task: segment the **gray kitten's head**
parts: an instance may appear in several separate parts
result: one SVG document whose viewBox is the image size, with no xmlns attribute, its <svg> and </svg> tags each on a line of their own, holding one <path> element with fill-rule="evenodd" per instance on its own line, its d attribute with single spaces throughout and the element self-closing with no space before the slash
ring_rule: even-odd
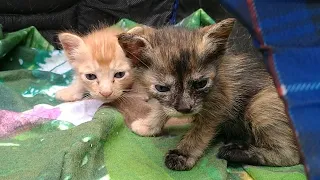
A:
<svg viewBox="0 0 320 180">
<path fill-rule="evenodd" d="M 196 30 L 188 30 L 183 28 L 171 27 L 166 27 L 159 29 L 155 29 L 144 27 L 135 28 L 127 33 L 124 33 L 118 36 L 119 43 L 128 56 L 136 65 L 137 80 L 143 84 L 151 96 L 159 101 L 163 106 L 166 113 L 170 116 L 179 116 L 196 114 L 202 109 L 203 101 L 211 90 L 216 76 L 216 69 L 219 64 L 219 60 L 225 51 L 227 40 L 234 24 L 235 19 L 227 19 L 219 23 Z"/>
</svg>

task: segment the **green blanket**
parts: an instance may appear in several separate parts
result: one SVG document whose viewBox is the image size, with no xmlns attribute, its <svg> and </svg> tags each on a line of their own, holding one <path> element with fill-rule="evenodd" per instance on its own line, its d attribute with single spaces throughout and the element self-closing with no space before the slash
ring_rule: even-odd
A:
<svg viewBox="0 0 320 180">
<path fill-rule="evenodd" d="M 55 100 L 54 93 L 58 90 L 68 85 L 72 79 L 72 71 L 62 51 L 55 50 L 39 33 L 33 26 L 16 32 L 5 34 L 0 30 L 0 135 L 0 155 L 1 159 L 0 168 L 0 179 L 77 179 L 112 179 L 116 180 L 155 179 L 212 179 L 216 180 L 223 179 L 257 179 L 274 180 L 278 179 L 299 180 L 306 179 L 302 165 L 290 167 L 263 167 L 234 164 L 230 165 L 224 160 L 215 157 L 219 144 L 213 144 L 192 170 L 183 172 L 171 171 L 164 166 L 164 154 L 170 149 L 174 148 L 184 132 L 189 128 L 186 126 L 168 127 L 166 135 L 159 137 L 140 137 L 132 133 L 125 125 L 121 114 L 110 107 L 103 106 L 101 101 L 93 100 L 87 100 L 69 103 L 65 103 Z M 215 22 L 204 11 L 200 9 L 176 25 L 195 29 Z M 129 20 L 123 19 L 115 25 L 128 30 L 138 24 Z"/>
</svg>

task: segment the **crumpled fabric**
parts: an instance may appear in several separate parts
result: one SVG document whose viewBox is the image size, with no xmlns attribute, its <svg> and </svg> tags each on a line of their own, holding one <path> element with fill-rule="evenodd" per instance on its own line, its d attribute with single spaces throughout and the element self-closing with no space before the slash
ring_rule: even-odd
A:
<svg viewBox="0 0 320 180">
<path fill-rule="evenodd" d="M 99 100 L 88 100 L 64 103 L 56 100 L 53 94 L 58 90 L 68 85 L 72 80 L 72 72 L 71 67 L 67 62 L 63 51 L 53 50 L 53 47 L 44 40 L 37 30 L 31 27 L 11 34 L 2 34 L 0 41 L 0 62 L 1 66 L 0 77 L 0 151 L 0 179 L 93 179 L 135 180 L 142 179 L 207 179 L 219 180 L 230 179 L 235 180 L 268 179 L 294 179 L 301 180 L 306 179 L 302 165 L 290 167 L 265 167 L 235 164 L 228 165 L 226 161 L 215 157 L 220 144 L 212 144 L 194 168 L 190 171 L 178 172 L 167 169 L 164 164 L 164 155 L 170 149 L 174 148 L 189 126 L 168 127 L 165 135 L 158 137 L 140 137 L 131 132 L 126 126 L 120 113 L 112 108 L 104 105 Z M 177 24 L 192 29 L 215 23 L 201 8 Z M 139 24 L 124 18 L 115 25 L 127 30 Z"/>
</svg>

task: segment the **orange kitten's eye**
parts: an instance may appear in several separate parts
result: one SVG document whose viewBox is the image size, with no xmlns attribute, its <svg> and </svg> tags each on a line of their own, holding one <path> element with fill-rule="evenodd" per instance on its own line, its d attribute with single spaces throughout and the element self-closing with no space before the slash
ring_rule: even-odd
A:
<svg viewBox="0 0 320 180">
<path fill-rule="evenodd" d="M 95 80 L 97 78 L 95 74 L 87 74 L 85 75 L 88 80 Z"/>
<path fill-rule="evenodd" d="M 117 78 L 122 78 L 125 74 L 125 72 L 118 72 L 114 74 L 114 77 Z"/>
</svg>

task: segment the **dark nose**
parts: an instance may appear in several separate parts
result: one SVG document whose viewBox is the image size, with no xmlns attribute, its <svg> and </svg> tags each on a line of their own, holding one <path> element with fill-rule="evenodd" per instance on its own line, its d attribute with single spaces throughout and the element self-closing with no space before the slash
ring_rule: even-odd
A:
<svg viewBox="0 0 320 180">
<path fill-rule="evenodd" d="M 186 114 L 191 112 L 192 107 L 190 106 L 192 105 L 184 104 L 179 104 L 177 108 L 176 106 L 176 109 L 178 112 Z"/>
</svg>

